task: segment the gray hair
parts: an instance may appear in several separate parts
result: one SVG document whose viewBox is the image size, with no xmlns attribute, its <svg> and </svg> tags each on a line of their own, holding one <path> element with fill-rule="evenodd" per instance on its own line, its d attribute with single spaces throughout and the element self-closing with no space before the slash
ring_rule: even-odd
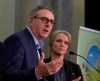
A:
<svg viewBox="0 0 100 81">
<path fill-rule="evenodd" d="M 41 5 L 38 6 L 32 10 L 29 14 L 29 15 L 33 17 L 37 15 L 37 12 L 41 10 L 46 9 L 53 13 L 54 16 L 54 12 L 51 8 L 44 6 L 39 6 Z"/>
<path fill-rule="evenodd" d="M 53 32 L 52 33 L 50 37 L 50 46 L 51 46 L 53 41 L 54 41 L 55 36 L 59 33 L 62 33 L 66 35 L 67 37 L 68 35 L 69 45 L 68 49 L 69 49 L 71 42 L 71 37 L 70 33 L 64 30 L 56 30 Z"/>
</svg>

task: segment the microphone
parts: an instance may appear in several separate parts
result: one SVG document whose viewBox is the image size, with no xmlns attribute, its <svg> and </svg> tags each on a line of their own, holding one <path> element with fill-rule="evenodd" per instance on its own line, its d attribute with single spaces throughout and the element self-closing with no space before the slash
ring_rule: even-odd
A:
<svg viewBox="0 0 100 81">
<path fill-rule="evenodd" d="M 73 55 L 77 55 L 77 56 L 81 57 L 87 61 L 85 62 L 88 62 L 99 74 L 100 72 L 100 71 L 99 71 L 87 60 L 82 56 L 73 52 L 74 51 L 70 51 L 69 54 Z"/>
</svg>

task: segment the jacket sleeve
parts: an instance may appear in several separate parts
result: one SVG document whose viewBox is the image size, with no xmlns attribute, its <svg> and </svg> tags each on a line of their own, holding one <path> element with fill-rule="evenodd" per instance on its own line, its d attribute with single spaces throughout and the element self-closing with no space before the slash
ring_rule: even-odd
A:
<svg viewBox="0 0 100 81">
<path fill-rule="evenodd" d="M 77 64 L 73 63 L 72 66 L 73 66 L 72 69 L 75 74 L 72 74 L 72 78 L 75 79 L 79 77 L 80 76 L 81 76 L 81 80 L 79 81 L 84 81 L 83 78 L 82 72 L 80 66 Z"/>
<path fill-rule="evenodd" d="M 81 80 L 79 81 L 84 81 L 83 78 L 82 72 L 80 66 L 78 64 L 76 67 L 76 72 L 74 72 L 78 74 L 77 75 L 76 77 L 81 76 Z"/>
<path fill-rule="evenodd" d="M 64 63 L 65 61 L 64 67 L 65 65 L 66 76 L 67 74 L 66 78 L 67 76 L 68 81 L 71 81 L 79 77 L 80 76 L 81 76 L 81 80 L 79 81 L 84 81 L 83 78 L 80 66 L 78 64 L 65 60 Z"/>
</svg>

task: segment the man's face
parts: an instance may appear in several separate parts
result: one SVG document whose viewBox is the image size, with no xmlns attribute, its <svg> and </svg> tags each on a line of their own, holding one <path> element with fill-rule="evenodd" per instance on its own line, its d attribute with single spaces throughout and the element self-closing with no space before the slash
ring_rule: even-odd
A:
<svg viewBox="0 0 100 81">
<path fill-rule="evenodd" d="M 53 27 L 54 18 L 54 14 L 53 16 L 52 12 L 48 11 L 50 10 L 44 9 L 42 10 L 41 10 L 37 12 L 39 14 L 33 18 L 30 18 L 31 24 L 30 22 L 31 29 L 34 34 L 38 40 L 40 40 L 47 37 L 50 33 Z"/>
</svg>

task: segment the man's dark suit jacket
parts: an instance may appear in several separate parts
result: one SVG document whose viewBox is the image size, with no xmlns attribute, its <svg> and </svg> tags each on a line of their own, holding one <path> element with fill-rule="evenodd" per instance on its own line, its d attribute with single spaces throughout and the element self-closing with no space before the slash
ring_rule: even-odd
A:
<svg viewBox="0 0 100 81">
<path fill-rule="evenodd" d="M 3 77 L 4 81 L 37 81 L 37 79 L 35 73 L 35 69 L 37 65 L 39 58 L 38 60 L 38 56 L 36 46 L 31 34 L 30 33 L 28 30 L 29 29 L 24 29 L 23 31 L 16 33 L 7 38 L 3 43 L 3 47 L 2 60 L 2 69 Z M 43 77 L 41 81 L 45 81 L 45 77 L 44 79 Z"/>
<path fill-rule="evenodd" d="M 1 53 L 2 49 L 2 42 L 0 40 L 0 81 L 2 81 L 2 77 L 1 70 L 1 55 L 2 51 Z"/>
<path fill-rule="evenodd" d="M 82 76 L 82 73 L 80 68 L 78 64 L 76 64 L 64 59 L 64 67 L 66 75 L 66 81 L 71 81 L 79 76 Z M 54 76 L 56 75 L 50 75 L 52 76 L 48 76 L 47 79 L 50 81 L 54 81 Z M 51 58 L 48 58 L 44 60 L 46 64 L 47 63 L 51 61 Z M 83 78 L 83 76 L 80 81 L 84 81 Z M 73 76 L 73 74 L 74 74 L 74 75 Z"/>
</svg>

